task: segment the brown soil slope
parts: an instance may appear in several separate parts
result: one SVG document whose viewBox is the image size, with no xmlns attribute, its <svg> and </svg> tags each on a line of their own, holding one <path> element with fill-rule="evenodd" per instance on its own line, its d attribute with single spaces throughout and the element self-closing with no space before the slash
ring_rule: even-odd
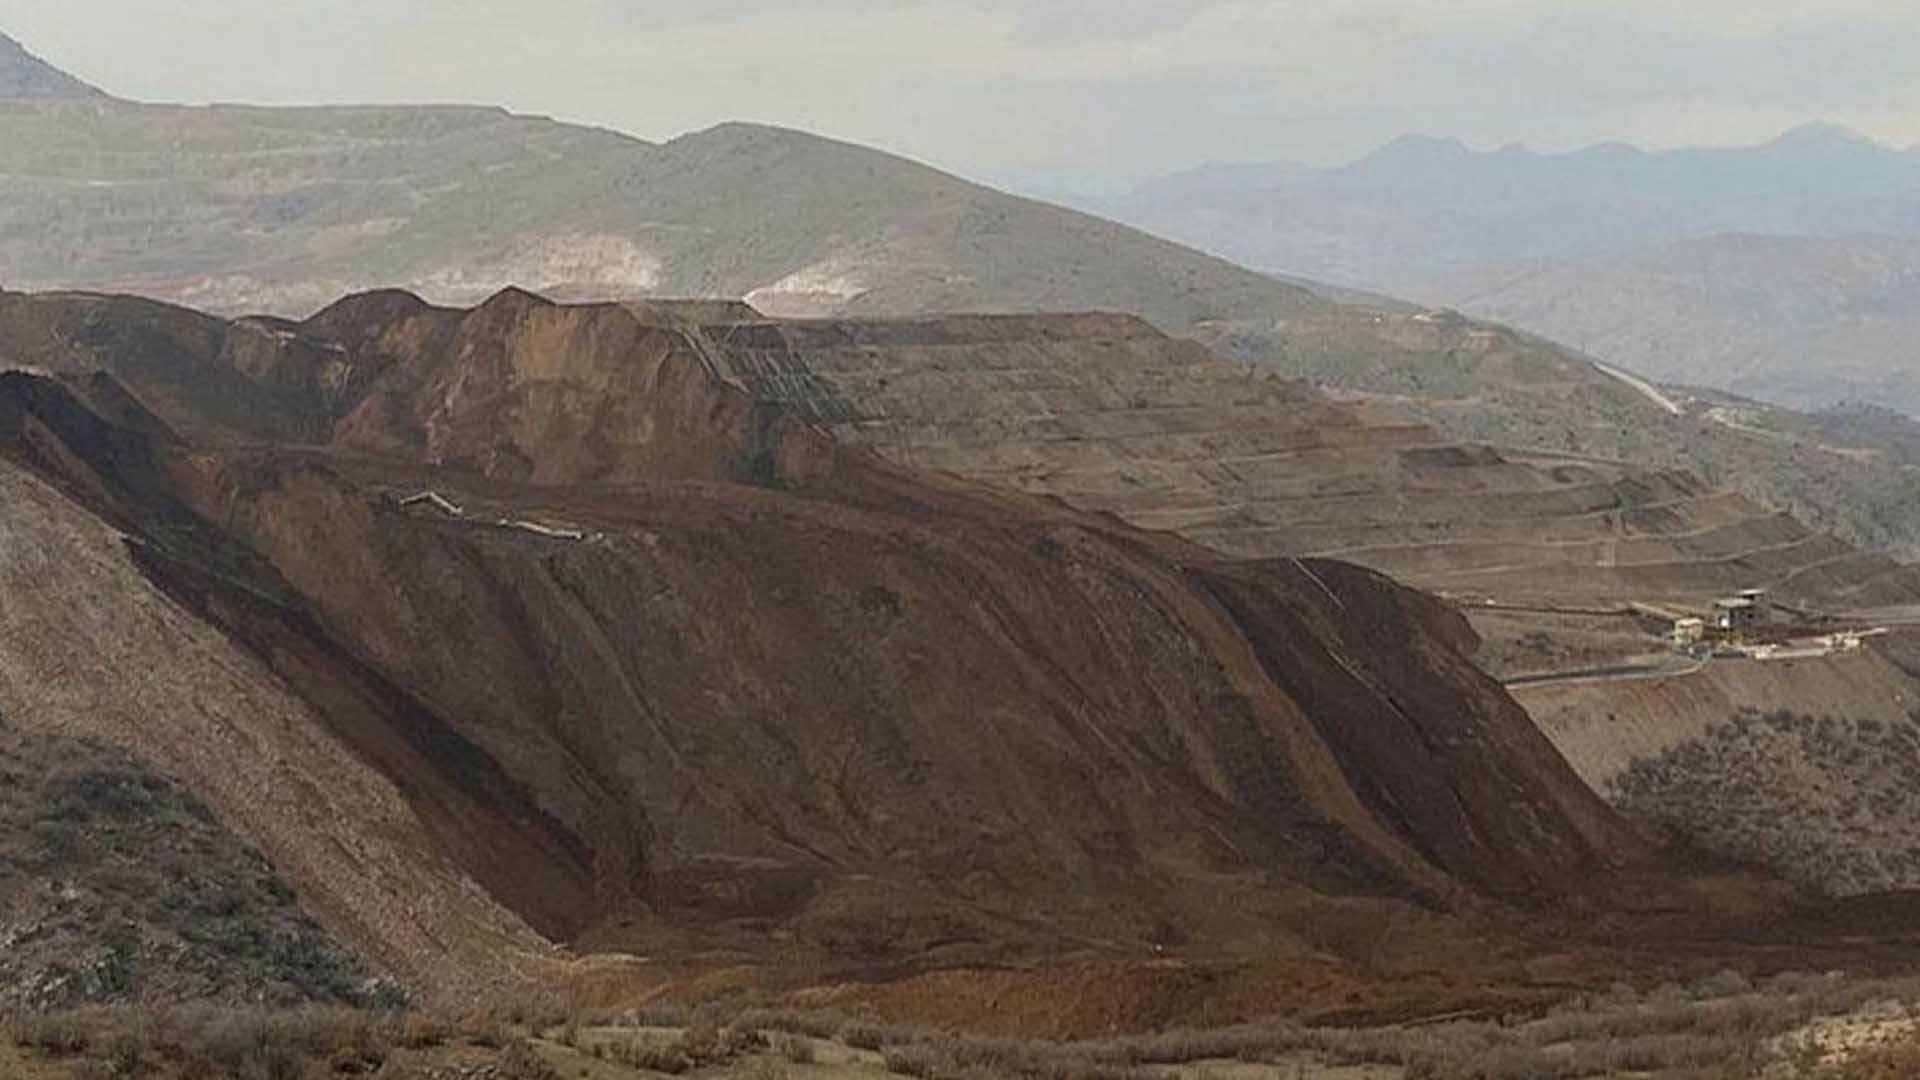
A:
<svg viewBox="0 0 1920 1080">
<path fill-rule="evenodd" d="M 551 951 L 523 922 L 490 899 L 445 858 L 402 792 L 423 781 L 389 779 L 329 733 L 320 713 L 274 674 L 261 654 L 210 626 L 156 585 L 140 564 L 149 547 L 127 544 L 123 516 L 99 512 L 104 488 L 88 483 L 73 457 L 55 457 L 59 445 L 35 430 L 0 453 L 0 712 L 24 737 L 83 738 L 125 749 L 142 763 L 188 788 L 297 887 L 302 904 L 330 930 L 358 946 L 373 968 L 448 992 L 465 992 L 480 982 L 511 983 L 517 971 L 537 969 Z M 41 428 L 11 406 L 35 381 L 0 375 L 9 404 L 4 426 L 12 432 Z M 188 550 L 193 535 L 175 532 L 168 545 Z M 99 455 L 107 462 L 138 442 L 123 442 Z M 20 463 L 29 456 L 41 465 L 42 476 Z M 42 478 L 57 471 L 66 493 Z"/>
<path fill-rule="evenodd" d="M 284 334 L 310 339 L 282 354 L 353 373 L 343 382 L 268 364 L 290 416 L 333 427 L 335 445 L 186 443 L 168 433 L 209 429 L 225 375 L 193 384 L 106 337 L 87 357 L 108 373 L 0 376 L 0 448 L 133 537 L 139 564 L 171 597 L 257 656 L 332 739 L 396 784 L 439 854 L 549 936 L 602 947 L 717 941 L 883 959 L 1090 940 L 1277 944 L 1291 939 L 1281 916 L 1314 894 L 1379 896 L 1454 906 L 1565 895 L 1598 869 L 1643 860 L 1643 850 L 1555 755 L 1509 698 L 1465 659 L 1472 635 L 1451 612 L 1374 574 L 1326 562 L 1221 563 L 1211 552 L 1016 493 L 1001 494 L 898 469 L 714 378 L 686 332 L 619 305 L 565 308 L 510 292 L 469 313 L 432 309 L 398 293 L 357 297 Z M 138 655 L 94 677 L 135 681 L 162 656 Z M 377 944 L 381 930 L 347 909 L 331 921 Z M 87 300 L 87 320 L 110 327 L 120 301 Z M 232 799 L 217 808 L 245 822 L 267 808 Z M 316 820 L 285 843 L 328 842 Z"/>
<path fill-rule="evenodd" d="M 871 443 L 894 459 L 1064 499 L 1246 557 L 1321 555 L 1361 563 L 1457 599 L 1485 640 L 1475 659 L 1504 676 L 1672 663 L 1665 644 L 1626 613 L 1635 601 L 1703 611 L 1714 597 L 1761 586 L 1782 603 L 1832 611 L 1912 602 L 1920 576 L 1884 556 L 1861 551 L 1688 474 L 1573 456 L 1530 455 L 1454 443 L 1422 426 L 1373 420 L 1296 384 L 1263 377 L 1122 316 L 1072 316 L 1041 321 L 949 318 L 880 323 L 736 321 L 699 328 L 701 354 L 715 370 L 763 400 L 785 403 L 842 437 Z M 1721 790 L 1727 757 L 1684 756 L 1693 732 L 1738 720 L 1736 708 L 1706 687 L 1748 680 L 1781 693 L 1767 708 L 1864 717 L 1847 692 L 1846 661 L 1794 660 L 1798 680 L 1751 664 L 1670 680 L 1592 681 L 1519 693 L 1562 751 L 1577 762 L 1634 749 L 1650 756 L 1631 799 L 1600 771 L 1582 774 L 1636 817 L 1717 853 L 1765 863 L 1816 888 L 1848 892 L 1920 886 L 1913 858 L 1886 845 L 1920 825 L 1920 809 L 1881 797 L 1887 787 L 1873 739 L 1844 738 L 1813 773 L 1779 741 L 1760 747 L 1744 781 L 1779 794 L 1736 814 L 1769 834 L 1763 843 L 1720 824 L 1732 805 Z M 1564 393 L 1580 393 L 1583 374 L 1569 358 L 1559 373 L 1521 359 L 1510 341 L 1463 323 L 1406 321 L 1408 359 L 1451 334 L 1450 365 L 1515 365 L 1505 378 L 1562 379 Z M 1675 741 L 1637 739 L 1616 717 L 1651 716 Z M 1920 681 L 1885 664 L 1887 695 L 1920 695 Z M 1870 832 L 1875 853 L 1857 861 L 1844 854 Z M 1871 822 L 1848 824 L 1850 813 L 1874 805 Z M 1803 804 L 1819 812 L 1778 813 Z"/>
</svg>

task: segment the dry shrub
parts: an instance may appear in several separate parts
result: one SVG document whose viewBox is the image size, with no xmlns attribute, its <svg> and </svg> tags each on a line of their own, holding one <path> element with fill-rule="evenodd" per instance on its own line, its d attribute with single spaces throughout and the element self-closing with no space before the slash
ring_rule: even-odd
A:
<svg viewBox="0 0 1920 1080">
<path fill-rule="evenodd" d="M 558 1072 L 538 1054 L 529 1040 L 524 1037 L 515 1037 L 505 1047 L 497 1063 L 495 1075 L 502 1080 L 560 1080 Z"/>
<path fill-rule="evenodd" d="M 775 1043 L 776 1048 L 785 1059 L 795 1064 L 814 1064 L 817 1059 L 817 1053 L 813 1041 L 804 1035 L 788 1033 L 781 1036 Z"/>
<path fill-rule="evenodd" d="M 654 1039 L 641 1036 L 613 1045 L 611 1055 L 614 1060 L 631 1068 L 676 1075 L 689 1071 L 695 1065 L 676 1044 L 663 1043 Z"/>
<path fill-rule="evenodd" d="M 1811 1074 L 1816 1080 L 1909 1080 L 1920 1075 L 1920 1037 L 1910 1036 L 1904 1039 L 1862 1049 L 1840 1062 L 1821 1066 Z"/>
<path fill-rule="evenodd" d="M 774 1031 L 806 1036 L 815 1039 L 833 1039 L 852 1024 L 851 1018 L 837 1010 L 771 1009 L 751 1009 L 742 1013 L 734 1019 L 734 1025 L 767 1031 Z"/>
<path fill-rule="evenodd" d="M 958 1071 L 958 1064 L 944 1049 L 930 1042 L 924 1042 L 900 1046 L 888 1046 L 883 1053 L 884 1067 L 892 1073 L 929 1080 L 952 1075 Z"/>
<path fill-rule="evenodd" d="M 883 1051 L 887 1068 L 897 1074 L 940 1080 L 971 1070 L 1038 1080 L 1124 1077 L 1136 1068 L 1228 1059 L 1267 1063 L 1300 1053 L 1336 1065 L 1379 1064 L 1401 1066 L 1411 1080 L 1561 1080 L 1624 1073 L 1704 1080 L 1751 1076 L 1779 1056 L 1769 1048 L 1772 1040 L 1820 1016 L 1843 1015 L 1880 1000 L 1920 1000 L 1920 980 L 1886 982 L 1831 976 L 1778 976 L 1759 988 L 1738 973 L 1724 972 L 1690 986 L 1667 984 L 1641 995 L 1624 986 L 1536 1018 L 1510 1017 L 1501 1022 L 1463 1021 L 1413 1028 L 1310 1028 L 1281 1018 L 1204 1031 L 1175 1030 L 1147 1036 L 1060 1043 L 950 1038 L 920 1030 L 848 1024 L 839 1035 L 846 1045 Z"/>
<path fill-rule="evenodd" d="M 92 1010 L 71 1010 L 55 1013 L 30 1013 L 15 1019 L 10 1026 L 15 1044 L 55 1056 L 72 1056 L 87 1052 L 96 1040 L 96 1017 Z"/>
<path fill-rule="evenodd" d="M 552 993 L 528 993 L 505 998 L 495 1002 L 491 1010 L 507 1025 L 525 1028 L 537 1034 L 559 1026 L 576 1013 L 568 996 Z"/>
<path fill-rule="evenodd" d="M 788 1072 L 776 1059 L 761 1057 L 753 1060 L 746 1070 L 747 1080 L 788 1080 Z"/>
<path fill-rule="evenodd" d="M 692 1023 L 692 1012 L 685 1006 L 677 1003 L 662 1001 L 641 1006 L 624 1014 L 621 1025 L 633 1027 L 654 1027 L 677 1028 L 685 1027 Z"/>
<path fill-rule="evenodd" d="M 677 1048 L 681 1054 L 698 1066 L 719 1062 L 727 1057 L 725 1033 L 719 1025 L 709 1020 L 696 1020 L 684 1030 L 677 1042 Z"/>
<path fill-rule="evenodd" d="M 397 1039 L 400 1045 L 410 1049 L 421 1049 L 445 1044 L 454 1037 L 455 1026 L 453 1022 L 442 1015 L 424 1012 L 414 1012 L 405 1015 L 399 1023 Z"/>
<path fill-rule="evenodd" d="M 940 1039 L 944 1034 L 932 1029 L 907 1025 L 879 1025 L 854 1022 L 843 1027 L 838 1036 L 842 1043 L 852 1048 L 873 1051 L 880 1051 L 889 1046 L 899 1046 Z"/>
<path fill-rule="evenodd" d="M 503 1015 L 489 1011 L 469 1016 L 461 1026 L 468 1041 L 478 1046 L 493 1049 L 503 1049 L 511 1039 L 511 1034 Z"/>
</svg>

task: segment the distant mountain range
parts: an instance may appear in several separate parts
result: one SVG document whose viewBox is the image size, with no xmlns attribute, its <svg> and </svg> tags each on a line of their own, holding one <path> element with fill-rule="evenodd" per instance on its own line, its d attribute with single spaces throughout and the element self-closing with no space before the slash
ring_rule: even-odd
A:
<svg viewBox="0 0 1920 1080">
<path fill-rule="evenodd" d="M 1534 259 L 1556 259 L 1727 233 L 1837 236 L 1855 233 L 1920 233 L 1920 151 L 1889 148 L 1837 126 L 1813 123 L 1756 147 L 1649 152 L 1615 142 L 1568 153 L 1542 154 L 1517 145 L 1479 153 L 1454 140 L 1406 136 L 1349 165 L 1319 169 L 1292 164 L 1205 166 L 1152 183 L 1105 207 L 1122 220 L 1252 267 L 1418 297 L 1461 268 Z"/>
<path fill-rule="evenodd" d="M 1518 146 L 1478 153 L 1453 140 L 1405 137 L 1346 167 L 1316 169 L 1290 164 L 1202 167 L 1150 184 L 1106 208 L 1119 219 L 1259 269 L 1381 291 L 1496 319 L 1555 338 L 1655 378 L 1711 386 L 1802 408 L 1862 396 L 1920 414 L 1920 375 L 1913 346 L 1920 305 L 1920 149 L 1897 150 L 1833 125 L 1811 124 L 1755 147 L 1647 152 L 1617 142 L 1563 154 L 1540 154 Z"/>
</svg>

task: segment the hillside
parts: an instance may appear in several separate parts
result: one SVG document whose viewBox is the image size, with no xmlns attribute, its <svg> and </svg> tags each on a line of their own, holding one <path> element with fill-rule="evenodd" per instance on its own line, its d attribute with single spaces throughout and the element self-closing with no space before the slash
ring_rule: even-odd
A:
<svg viewBox="0 0 1920 1080">
<path fill-rule="evenodd" d="M 1570 681 L 1582 741 L 1568 741 L 1557 709 L 1536 716 L 1576 763 L 1599 747 L 1637 746 L 1612 725 L 1655 685 L 1669 692 L 1662 710 L 1673 731 L 1734 718 L 1736 709 L 1692 682 L 1753 680 L 1774 695 L 1774 708 L 1850 710 L 1854 697 L 1831 695 L 1859 656 L 1788 660 L 1802 678 L 1774 679 L 1772 666 L 1673 664 L 1663 633 L 1631 615 L 1629 604 L 1657 603 L 1695 611 L 1738 589 L 1766 587 L 1779 602 L 1838 612 L 1920 600 L 1920 576 L 1882 556 L 1853 548 L 1682 470 L 1647 470 L 1573 453 L 1541 454 L 1456 443 L 1435 430 L 1341 404 L 1304 384 L 1271 378 L 1122 316 L 950 317 L 874 322 L 779 322 L 735 309 L 684 324 L 702 362 L 728 381 L 847 440 L 871 444 L 896 461 L 1058 498 L 1246 558 L 1322 556 L 1358 562 L 1453 598 L 1476 631 L 1476 662 L 1504 676 L 1643 665 L 1664 680 Z M 1756 847 L 1710 829 L 1678 832 L 1706 849 L 1771 864 L 1815 887 L 1859 891 L 1920 886 L 1920 867 L 1898 858 L 1830 873 L 1843 834 L 1817 814 L 1803 828 L 1772 819 L 1792 841 Z M 1675 816 L 1712 812 L 1723 804 L 1709 777 L 1667 766 L 1622 806 L 1664 830 Z M 1847 743 L 1835 755 L 1822 789 L 1842 801 L 1875 798 L 1885 783 Z M 1408 324 L 1421 332 L 1462 334 L 1483 347 L 1469 356 L 1490 366 L 1525 339 L 1474 337 L 1471 322 Z M 1578 395 L 1590 365 L 1567 362 L 1561 383 L 1532 384 L 1538 394 Z M 1893 802 L 1876 826 L 1902 836 L 1920 810 Z M 1798 799 L 1785 755 L 1766 758 L 1785 800 Z M 1609 378 L 1599 401 L 1648 400 L 1648 392 Z M 1514 690 L 1530 708 L 1563 690 L 1552 680 Z M 1720 401 L 1713 427 L 1765 421 Z M 1883 663 L 1894 696 L 1920 693 L 1920 682 Z M 1602 792 L 1618 798 L 1606 774 L 1582 773 Z"/>
<path fill-rule="evenodd" d="M 1920 370 L 1916 370 L 1914 341 L 1920 340 L 1920 236 L 1804 237 L 1729 235 L 1536 264 L 1481 269 L 1444 282 L 1448 301 L 1471 313 L 1529 328 L 1664 381 L 1704 385 L 1801 409 L 1819 409 L 1843 400 L 1868 400 L 1920 415 Z"/>
<path fill-rule="evenodd" d="M 732 123 L 660 144 L 492 109 L 419 107 L 280 109 L 53 102 L 19 102 L 0 109 L 0 253 L 12 287 L 108 287 L 239 313 L 306 315 L 346 291 L 398 285 L 445 302 L 471 302 L 511 285 L 567 296 L 614 298 L 650 295 L 745 297 L 764 310 L 788 314 L 1113 307 L 1140 312 L 1176 328 L 1206 317 L 1273 317 L 1314 301 L 1309 293 L 1096 218 L 1005 195 L 876 151 L 780 129 Z"/>
<path fill-rule="evenodd" d="M 1920 883 L 1920 847 L 1913 844 L 1914 782 L 1920 775 L 1920 724 L 1910 706 L 1920 668 L 1913 636 L 1902 634 L 1880 648 L 1833 658 L 1766 663 L 1716 664 L 1686 678 L 1644 679 L 1618 685 L 1589 682 L 1515 688 L 1515 693 L 1584 778 L 1630 815 L 1667 834 L 1734 857 L 1776 865 L 1807 884 L 1838 893 L 1860 893 Z"/>
<path fill-rule="evenodd" d="M 0 377 L 5 521 L 59 568 L 5 609 L 0 710 L 24 731 L 81 730 L 186 776 L 224 822 L 259 844 L 329 929 L 413 982 L 483 966 L 533 977 L 557 961 L 527 931 L 583 951 L 672 952 L 671 970 L 620 975 L 638 983 L 745 957 L 810 970 L 898 970 L 1109 944 L 1124 954 L 1153 945 L 1304 958 L 1327 946 L 1292 927 L 1370 909 L 1458 919 L 1581 893 L 1609 869 L 1650 866 L 1648 850 L 1568 770 L 1515 704 L 1466 657 L 1474 637 L 1457 614 L 1376 574 L 1334 562 L 1224 561 L 1215 552 L 1061 505 L 899 468 L 719 379 L 688 325 L 713 316 L 713 305 L 561 306 L 509 291 L 472 310 L 433 308 L 399 292 L 355 296 L 300 324 L 229 323 L 143 301 L 82 296 L 9 297 L 1 339 L 22 370 Z M 1102 348 L 1045 319 L 995 320 L 997 336 L 1091 354 Z M 228 414 L 228 376 L 262 387 L 251 431 Z M 138 726 L 78 700 L 144 702 Z M 440 928 L 441 950 L 415 948 L 414 918 Z M 267 782 L 292 798 L 237 797 Z M 417 844 L 410 869 L 384 863 Z M 228 691 L 197 680 L 225 669 Z"/>
<path fill-rule="evenodd" d="M 1224 553 L 1244 557 L 1318 555 L 1357 561 L 1423 587 L 1467 595 L 1602 600 L 1709 598 L 1738 588 L 1767 585 L 1811 603 L 1863 606 L 1920 597 L 1920 578 L 1882 557 L 1862 552 L 1679 470 L 1646 470 L 1577 454 L 1537 455 L 1458 443 L 1423 425 L 1375 418 L 1330 400 L 1308 385 L 1273 378 L 1162 335 L 1140 320 L 1114 316 L 1055 316 L 1036 341 L 1019 321 L 942 318 L 863 325 L 725 321 L 695 328 L 708 363 L 764 400 L 780 402 L 844 438 L 874 444 L 903 462 L 1051 495 L 1155 529 L 1172 529 Z"/>
<path fill-rule="evenodd" d="M 0 256 L 7 287 L 120 289 L 224 312 L 306 316 L 346 292 L 402 286 L 436 301 L 470 303 L 512 285 L 558 296 L 614 299 L 653 295 L 747 298 L 764 312 L 799 314 L 1106 308 L 1133 311 L 1175 330 L 1209 318 L 1277 318 L 1318 303 L 1311 293 L 1098 218 L 993 191 L 895 156 L 794 131 L 734 122 L 656 144 L 607 131 L 479 107 L 182 107 L 75 93 L 0 101 Z M 83 86 L 16 50 L 0 69 L 24 84 Z"/>
<path fill-rule="evenodd" d="M 1277 371 L 1367 393 L 1410 394 L 1410 409 L 1456 438 L 1695 469 L 1863 546 L 1920 551 L 1920 510 L 1901 502 L 1906 479 L 1865 460 L 1782 453 L 1705 425 L 1678 426 L 1571 353 L 1482 324 L 1434 327 L 1410 306 L 1380 307 L 1367 295 L 1282 282 L 1084 214 L 1008 196 L 884 153 L 791 131 L 733 123 L 655 145 L 614 133 L 480 108 L 185 108 L 114 100 L 17 102 L 0 107 L 0 266 L 12 288 L 88 287 L 130 291 L 221 312 L 304 317 L 349 290 L 402 285 L 436 302 L 471 303 L 510 285 L 565 299 L 688 296 L 746 299 L 766 314 L 897 316 L 959 311 L 1125 311 Z M 1231 189 L 1260 170 L 1217 170 L 1201 183 L 1208 192 Z M 1483 340 L 1501 341 L 1497 364 L 1480 363 Z M 1574 379 L 1577 400 L 1538 391 Z"/>
<path fill-rule="evenodd" d="M 1587 356 L 1533 335 L 1446 312 L 1344 308 L 1313 318 L 1294 319 L 1280 329 L 1219 323 L 1196 332 L 1219 352 L 1316 385 L 1381 414 L 1425 423 L 1455 440 L 1487 444 L 1521 453 L 1564 454 L 1646 467 L 1686 470 L 1860 546 L 1908 561 L 1920 558 L 1920 500 L 1914 496 L 1912 460 L 1897 448 L 1913 441 L 1913 421 L 1897 415 L 1861 416 L 1848 408 L 1804 413 L 1690 385 L 1662 384 L 1659 402 Z"/>
<path fill-rule="evenodd" d="M 0 717 L 0 911 L 0 941 L 0 1008 L 45 1008 L 168 997 L 237 1001 L 361 1001 L 369 978 L 359 961 L 325 936 L 300 910 L 295 895 L 259 855 L 221 828 L 194 795 L 119 751 L 70 736 L 16 732 Z"/>
<path fill-rule="evenodd" d="M 1323 293 L 1369 303 L 1351 290 L 1375 290 L 1535 332 L 1657 381 L 1714 389 L 1800 410 L 1819 409 L 1850 398 L 1920 411 L 1910 360 L 1920 296 L 1920 148 L 1898 151 L 1829 125 L 1808 125 L 1760 146 L 1651 152 L 1613 143 L 1570 153 L 1537 153 L 1520 146 L 1479 153 L 1451 140 L 1407 137 L 1347 166 L 1314 170 L 1293 165 L 1206 166 L 1147 185 L 1107 209 L 1118 219 L 1254 268 L 1338 283 L 1350 291 Z M 1905 479 L 1827 476 L 1802 484 L 1806 469 L 1787 465 L 1734 470 L 1732 454 L 1714 451 L 1701 464 L 1766 500 L 1792 487 L 1812 495 L 1780 504 L 1835 526 L 1857 508 L 1887 519 L 1885 492 Z M 1642 449 L 1623 437 L 1620 456 L 1649 463 L 1669 461 L 1671 436 L 1657 436 Z M 1550 401 L 1530 409 L 1548 425 L 1582 427 L 1588 416 L 1554 417 Z M 1347 385 L 1391 394 L 1402 389 L 1342 371 Z M 1821 489 L 1857 492 L 1819 506 Z M 1497 400 L 1500 383 L 1488 382 L 1478 397 Z M 1870 528 L 1852 533 L 1865 542 L 1881 542 Z M 1912 544 L 1912 525 L 1903 523 L 1901 544 Z"/>
</svg>

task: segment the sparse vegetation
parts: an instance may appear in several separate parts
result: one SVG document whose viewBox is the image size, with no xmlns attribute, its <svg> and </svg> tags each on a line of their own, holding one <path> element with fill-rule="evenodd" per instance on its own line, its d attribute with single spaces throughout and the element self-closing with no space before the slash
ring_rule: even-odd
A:
<svg viewBox="0 0 1920 1080">
<path fill-rule="evenodd" d="M 1911 830 L 1920 813 L 1920 724 L 1910 717 L 1891 725 L 1874 720 L 1745 709 L 1708 728 L 1702 737 L 1671 748 L 1657 757 L 1634 759 L 1609 785 L 1608 798 L 1622 811 L 1700 850 L 1776 868 L 1812 887 L 1843 894 L 1914 886 L 1920 882 L 1920 844 Z"/>
<path fill-rule="evenodd" d="M 396 1017 L 343 1007 L 308 1006 L 291 1008 L 235 1007 L 203 1002 L 169 1006 L 99 1006 L 19 1016 L 9 1023 L 15 1044 L 58 1058 L 84 1059 L 106 1065 L 111 1076 L 135 1076 L 149 1066 L 167 1066 L 184 1077 L 233 1077 L 242 1080 L 290 1080 L 305 1075 L 309 1063 L 319 1063 L 336 1072 L 371 1072 L 385 1061 L 399 1037 Z"/>
<path fill-rule="evenodd" d="M 10 944 L 0 952 L 0 1004 L 42 1009 L 159 997 L 251 1000 L 291 1006 L 304 1001 L 395 1005 L 394 987 L 368 981 L 358 962 L 301 912 L 293 892 L 262 857 L 224 829 L 194 795 L 118 750 L 69 737 L 0 730 L 0 933 Z"/>
<path fill-rule="evenodd" d="M 774 1043 L 782 1056 L 792 1063 L 802 1065 L 815 1063 L 817 1055 L 813 1042 L 805 1036 L 792 1034 L 784 1034 Z"/>
<path fill-rule="evenodd" d="M 1862 980 L 1838 975 L 1781 975 L 1756 984 L 1731 971 L 1688 986 L 1666 985 L 1641 994 L 1625 987 L 1572 1000 L 1545 1014 L 1405 1027 L 1329 1028 L 1273 1019 L 1225 1027 L 1065 1042 L 960 1036 L 921 1027 L 854 1022 L 841 1012 L 796 1010 L 648 1010 L 647 1017 L 688 1016 L 684 1027 L 646 1027 L 635 1010 L 616 1017 L 577 1014 L 554 1020 L 540 1004 L 476 1010 L 459 1019 L 325 1007 L 224 1009 L 212 1005 L 97 1007 L 18 1015 L 10 1028 L 13 1042 L 55 1059 L 89 1063 L 107 1075 L 178 1075 L 270 1080 L 336 1072 L 372 1072 L 391 1060 L 432 1051 L 493 1051 L 492 1076 L 515 1080 L 554 1080 L 575 1074 L 557 1063 L 583 1060 L 664 1076 L 712 1071 L 759 1080 L 791 1080 L 817 1061 L 814 1038 L 831 1038 L 865 1055 L 863 1067 L 926 1080 L 993 1076 L 1035 1080 L 1162 1080 L 1217 1061 L 1272 1067 L 1276 1077 L 1312 1076 L 1311 1067 L 1365 1064 L 1394 1068 L 1409 1080 L 1573 1080 L 1631 1074 L 1673 1080 L 1732 1080 L 1765 1074 L 1789 1080 L 1872 1080 L 1914 1076 L 1920 1045 L 1906 1002 L 1920 1002 L 1920 980 Z M 1812 1031 L 1870 1013 L 1892 1019 L 1846 1054 Z M 838 1031 L 836 1036 L 801 1035 L 799 1031 Z"/>
</svg>

